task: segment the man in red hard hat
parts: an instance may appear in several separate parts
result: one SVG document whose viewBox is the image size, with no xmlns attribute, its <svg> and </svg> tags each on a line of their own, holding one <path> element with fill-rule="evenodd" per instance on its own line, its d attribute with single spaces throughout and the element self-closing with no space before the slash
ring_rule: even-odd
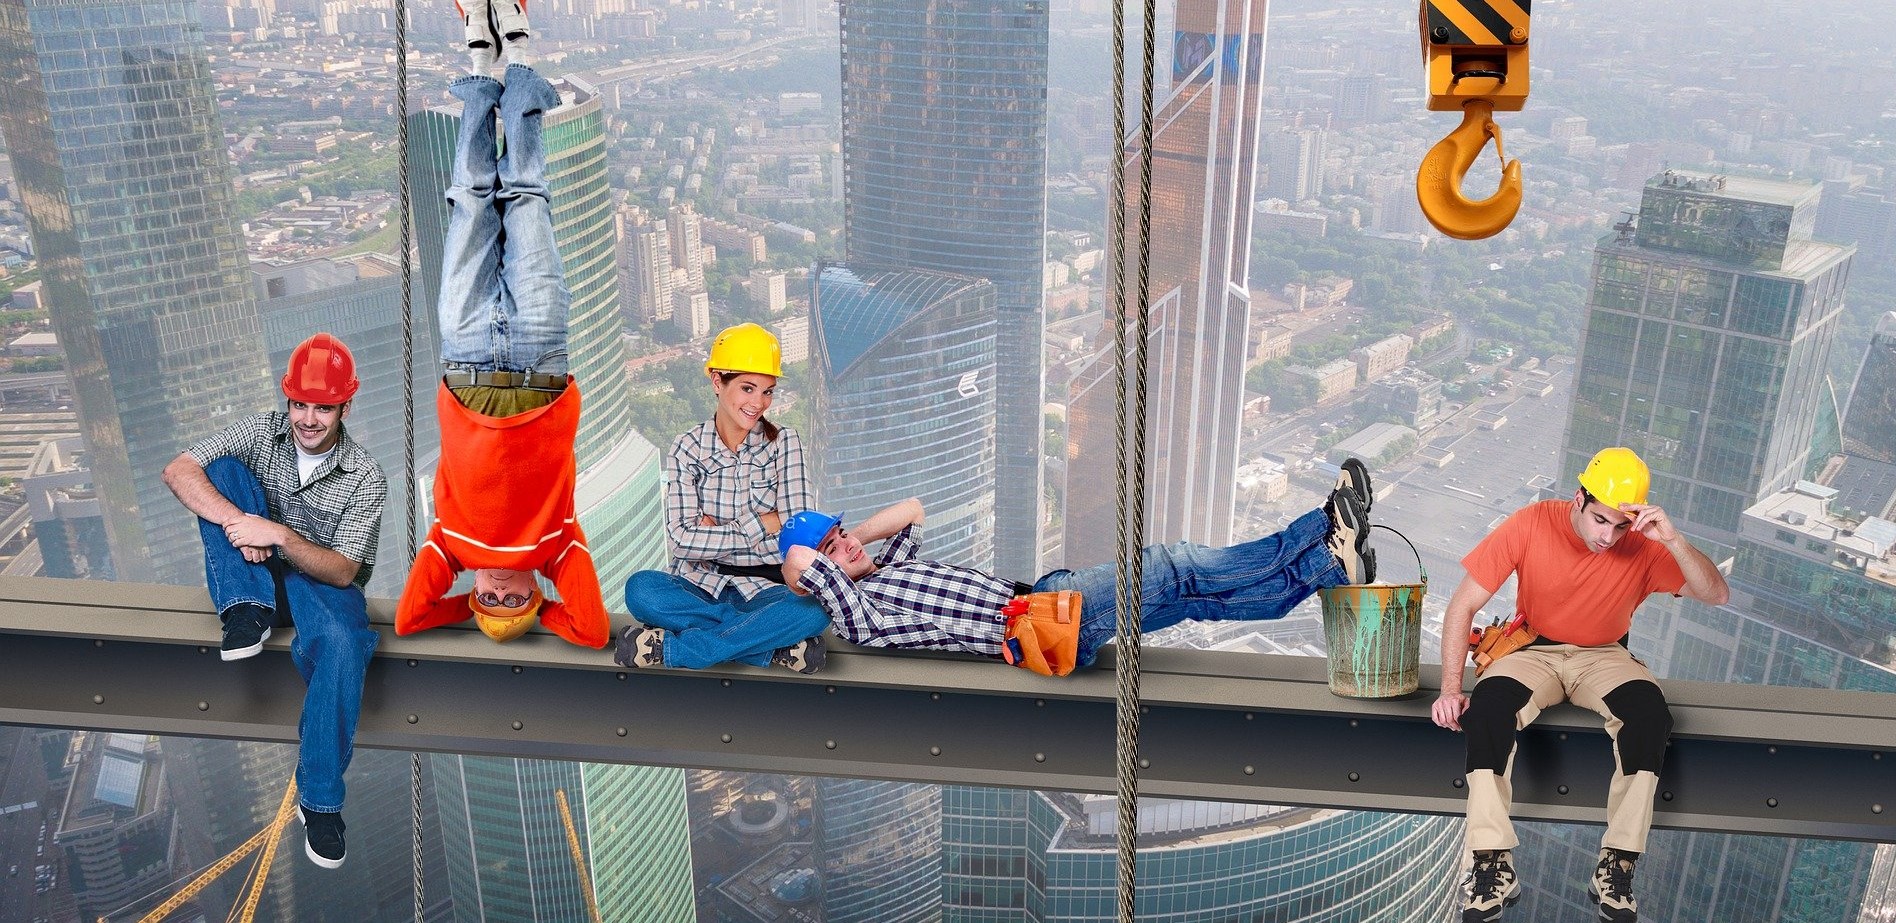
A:
<svg viewBox="0 0 1896 923">
<path fill-rule="evenodd" d="M 379 637 L 368 625 L 363 587 L 371 577 L 387 486 L 379 465 L 342 426 L 358 388 L 353 357 L 337 337 L 319 332 L 295 348 L 281 383 L 287 408 L 250 415 L 192 445 L 165 468 L 164 480 L 185 507 L 198 516 L 205 549 L 207 586 L 223 624 L 222 659 L 235 660 L 257 655 L 283 615 L 289 615 L 297 629 L 290 653 L 307 686 L 299 730 L 301 746 L 296 777 L 309 859 L 330 869 L 343 864 L 343 776 L 351 757 L 366 668 Z"/>
<path fill-rule="evenodd" d="M 1589 886 L 1603 923 L 1634 923 L 1638 915 L 1632 887 L 1634 866 L 1646 847 L 1658 777 L 1671 727 L 1670 711 L 1653 675 L 1626 647 L 1634 609 L 1653 592 L 1684 595 L 1716 607 L 1728 599 L 1727 583 L 1714 564 L 1679 531 L 1662 508 L 1649 502 L 1650 470 L 1633 449 L 1610 446 L 1592 457 L 1571 499 L 1541 501 L 1515 512 L 1462 560 L 1467 574 L 1449 601 L 1444 618 L 1442 690 L 1431 711 L 1434 723 L 1467 736 L 1466 786 L 1468 793 L 1467 847 L 1471 854 L 1462 923 L 1495 923 L 1522 892 L 1510 855 L 1518 841 L 1509 818 L 1515 734 L 1547 708 L 1566 699 L 1600 714 L 1613 741 L 1616 770 L 1610 782 L 1602 849 Z M 1471 696 L 1461 693 L 1467 648 L 1450 640 L 1469 637 L 1473 618 L 1512 575 L 1518 580 L 1515 615 L 1507 629 L 1489 628 L 1511 644 L 1492 648 L 1485 639 L 1477 659 L 1478 682 Z"/>
</svg>

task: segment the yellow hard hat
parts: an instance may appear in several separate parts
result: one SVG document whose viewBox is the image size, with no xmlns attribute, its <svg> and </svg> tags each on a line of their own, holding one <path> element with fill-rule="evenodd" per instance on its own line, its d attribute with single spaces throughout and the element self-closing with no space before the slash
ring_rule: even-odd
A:
<svg viewBox="0 0 1896 923">
<path fill-rule="evenodd" d="M 1596 453 L 1578 479 L 1581 486 L 1596 499 L 1611 508 L 1618 509 L 1621 503 L 1646 504 L 1651 477 L 1648 466 L 1632 449 L 1624 447 L 1607 447 Z"/>
<path fill-rule="evenodd" d="M 754 323 L 743 323 L 726 328 L 718 333 L 713 341 L 705 368 L 707 372 L 717 371 L 751 373 L 780 377 L 782 373 L 781 362 L 781 349 L 777 338 L 766 329 Z"/>
<path fill-rule="evenodd" d="M 481 631 L 496 642 L 506 642 L 524 634 L 533 626 L 544 599 L 536 587 L 530 591 L 528 602 L 520 607 L 494 609 L 483 605 L 478 599 L 478 594 L 468 593 L 468 604 Z"/>
</svg>

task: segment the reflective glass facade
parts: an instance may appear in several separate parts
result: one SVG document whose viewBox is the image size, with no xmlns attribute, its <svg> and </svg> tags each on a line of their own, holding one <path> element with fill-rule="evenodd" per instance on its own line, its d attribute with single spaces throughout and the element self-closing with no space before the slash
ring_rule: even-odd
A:
<svg viewBox="0 0 1896 923">
<path fill-rule="evenodd" d="M 1817 187 L 1769 179 L 1735 182 L 1668 171 L 1647 184 L 1640 219 L 1660 225 L 1650 243 L 1644 226 L 1634 235 L 1603 238 L 1595 256 L 1591 300 L 1559 484 L 1569 486 L 1594 452 L 1607 445 L 1630 445 L 1653 467 L 1653 493 L 1695 535 L 1727 553 L 1735 544 L 1741 513 L 1756 499 L 1803 476 L 1823 394 L 1823 378 L 1843 301 L 1852 249 L 1809 241 L 1805 212 L 1815 210 Z M 1712 226 L 1751 235 L 1745 261 L 1699 231 Z M 1779 217 L 1766 221 L 1751 214 L 1753 206 Z"/>
<path fill-rule="evenodd" d="M 995 524 L 995 566 L 1010 573 L 1037 574 L 1042 519 L 1043 276 L 1046 194 L 1048 0 L 846 0 L 841 4 L 844 194 L 847 257 L 852 263 L 950 273 L 988 279 L 995 288 L 996 344 L 994 493 L 998 507 L 1018 512 Z"/>
<path fill-rule="evenodd" d="M 1217 546 L 1230 544 L 1251 303 L 1249 275 L 1253 190 L 1257 179 L 1266 3 L 1231 0 L 1180 0 L 1176 14 L 1171 85 L 1158 102 L 1152 166 L 1149 280 L 1149 364 L 1144 385 L 1147 403 L 1147 516 L 1143 543 L 1185 540 Z M 1066 567 L 1090 566 L 1112 558 L 1114 548 L 1096 537 L 1116 534 L 1115 492 L 1097 487 L 1119 480 L 1116 367 L 1109 332 L 1101 330 L 1093 363 L 1076 375 L 1071 397 L 1067 454 Z M 1127 234 L 1137 233 L 1139 175 L 1137 141 L 1126 149 Z M 1129 312 L 1136 311 L 1138 245 L 1132 237 L 1107 246 L 1123 248 Z"/>
<path fill-rule="evenodd" d="M 825 921 L 829 923 L 921 923 L 941 920 L 942 878 L 942 799 L 940 786 L 890 781 L 823 779 L 817 781 L 817 805 L 820 818 L 819 846 L 823 855 Z"/>
<path fill-rule="evenodd" d="M 923 547 L 927 558 L 993 571 L 997 565 L 996 409 L 998 351 L 994 285 L 986 280 L 918 271 L 873 269 L 837 264 L 819 267 L 812 299 L 813 344 L 819 395 L 809 452 L 821 479 L 818 493 L 827 508 L 847 512 L 855 521 L 909 497 L 920 498 L 928 512 Z M 1039 575 L 1015 571 L 1023 581 Z"/>
<path fill-rule="evenodd" d="M 1896 464 L 1896 312 L 1890 312 L 1879 319 L 1875 332 L 1856 374 L 1849 404 L 1843 419 L 1844 450 L 1852 455 L 1885 464 Z"/>
<path fill-rule="evenodd" d="M 194 584 L 204 577 L 194 519 L 177 504 L 156 474 L 192 441 L 244 415 L 279 405 L 234 210 L 231 174 L 195 4 L 175 2 L 69 2 L 10 0 L 0 5 L 0 118 L 44 277 L 43 295 L 70 370 L 95 485 L 99 488 L 118 579 Z"/>
</svg>

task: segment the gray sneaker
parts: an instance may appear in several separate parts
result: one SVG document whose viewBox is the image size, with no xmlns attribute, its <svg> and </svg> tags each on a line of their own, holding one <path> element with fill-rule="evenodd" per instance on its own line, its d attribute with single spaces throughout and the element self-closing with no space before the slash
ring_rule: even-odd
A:
<svg viewBox="0 0 1896 923">
<path fill-rule="evenodd" d="M 621 634 L 615 645 L 614 660 L 622 666 L 638 668 L 664 667 L 663 650 L 665 633 L 662 629 L 628 626 Z"/>
<path fill-rule="evenodd" d="M 1497 923 L 1501 918 L 1504 909 L 1518 902 L 1521 895 L 1521 887 L 1511 863 L 1511 852 L 1507 850 L 1475 851 L 1473 865 L 1464 881 L 1465 901 L 1461 923 Z"/>
<path fill-rule="evenodd" d="M 1637 923 L 1637 900 L 1631 892 L 1635 866 L 1640 854 L 1604 847 L 1589 887 L 1589 898 L 1598 902 L 1598 917 L 1601 923 Z"/>
<path fill-rule="evenodd" d="M 1344 568 L 1347 582 L 1352 585 L 1368 584 L 1375 579 L 1375 554 L 1369 547 L 1370 524 L 1362 501 L 1351 489 L 1339 489 L 1332 492 L 1325 508 L 1330 521 L 1330 530 L 1326 538 L 1327 546 Z"/>
<path fill-rule="evenodd" d="M 794 645 L 775 650 L 771 663 L 802 674 L 813 674 L 822 669 L 826 662 L 826 648 L 823 636 L 817 635 L 803 640 Z"/>
<path fill-rule="evenodd" d="M 1363 511 L 1368 514 L 1373 508 L 1374 494 L 1369 473 L 1364 462 L 1354 457 L 1349 457 L 1340 466 L 1341 470 L 1333 489 L 1353 491 L 1362 502 Z"/>
</svg>

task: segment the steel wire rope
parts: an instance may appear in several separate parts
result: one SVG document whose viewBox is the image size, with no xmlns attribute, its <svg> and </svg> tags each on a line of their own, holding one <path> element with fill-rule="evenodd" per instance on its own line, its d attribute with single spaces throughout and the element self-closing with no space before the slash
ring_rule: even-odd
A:
<svg viewBox="0 0 1896 923">
<path fill-rule="evenodd" d="M 414 438 L 415 414 L 413 309 L 412 300 L 413 255 L 408 116 L 408 10 L 406 0 L 394 0 L 397 92 L 396 101 L 398 153 L 399 266 L 402 320 L 402 368 L 406 544 L 403 553 L 408 567 L 412 571 L 417 540 L 417 478 Z M 411 752 L 413 913 L 416 923 L 422 923 L 424 916 L 422 785 L 421 753 Z"/>
<path fill-rule="evenodd" d="M 1140 607 L 1145 506 L 1146 365 L 1148 357 L 1151 182 L 1154 111 L 1156 0 L 1141 0 L 1143 35 L 1137 242 L 1137 297 L 1133 304 L 1131 353 L 1128 357 L 1125 270 L 1125 157 L 1116 151 L 1112 163 L 1113 339 L 1116 364 L 1116 457 L 1119 462 L 1117 506 L 1118 564 L 1115 589 L 1117 655 L 1116 659 L 1117 903 L 1120 923 L 1133 923 L 1135 912 L 1139 706 Z M 1125 0 L 1114 0 L 1113 65 L 1114 138 L 1121 144 L 1127 136 L 1125 121 Z"/>
</svg>

